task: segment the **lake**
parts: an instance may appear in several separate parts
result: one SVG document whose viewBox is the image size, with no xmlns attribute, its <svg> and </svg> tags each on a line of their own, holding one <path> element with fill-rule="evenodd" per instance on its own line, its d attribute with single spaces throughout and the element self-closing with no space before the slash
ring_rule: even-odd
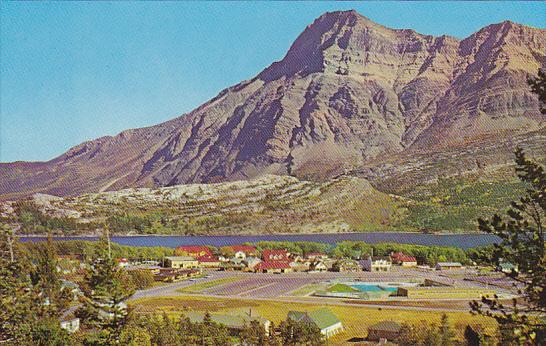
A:
<svg viewBox="0 0 546 346">
<path fill-rule="evenodd" d="M 352 241 L 362 241 L 373 244 L 387 242 L 410 244 L 459 247 L 465 249 L 473 247 L 491 244 L 500 241 L 497 236 L 486 234 L 429 234 L 386 232 L 371 232 L 367 233 L 312 234 L 255 235 L 227 236 L 113 236 L 111 240 L 122 245 L 139 246 L 155 246 L 176 247 L 182 245 L 209 245 L 218 247 L 223 246 L 241 244 L 247 242 L 270 241 L 309 241 L 332 244 L 345 240 Z M 55 237 L 54 240 L 96 240 L 96 237 Z M 21 237 L 21 241 L 44 241 L 47 237 Z"/>
</svg>

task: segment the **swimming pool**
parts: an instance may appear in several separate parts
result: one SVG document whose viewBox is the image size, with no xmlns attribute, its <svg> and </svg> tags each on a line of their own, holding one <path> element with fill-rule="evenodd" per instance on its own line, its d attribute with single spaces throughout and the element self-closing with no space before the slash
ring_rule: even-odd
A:
<svg viewBox="0 0 546 346">
<path fill-rule="evenodd" d="M 397 292 L 398 288 L 396 287 L 380 285 L 370 284 L 351 284 L 351 287 L 355 288 L 363 292 L 379 292 L 383 291 L 392 292 Z"/>
</svg>

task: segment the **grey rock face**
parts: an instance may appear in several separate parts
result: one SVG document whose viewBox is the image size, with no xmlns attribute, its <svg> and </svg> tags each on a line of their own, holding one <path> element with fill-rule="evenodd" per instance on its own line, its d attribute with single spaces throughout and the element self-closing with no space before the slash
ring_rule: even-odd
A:
<svg viewBox="0 0 546 346">
<path fill-rule="evenodd" d="M 16 198 L 38 192 L 60 195 L 70 195 L 131 187 L 167 186 L 193 182 L 213 182 L 244 179 L 267 174 L 288 174 L 307 179 L 321 180 L 349 171 L 355 171 L 391 154 L 451 150 L 485 138 L 495 139 L 545 130 L 545 120 L 538 110 L 538 99 L 529 90 L 526 79 L 545 66 L 545 31 L 509 22 L 491 25 L 461 41 L 449 36 L 434 37 L 409 30 L 393 30 L 375 23 L 353 11 L 325 13 L 304 30 L 281 61 L 274 63 L 254 78 L 224 90 L 216 97 L 188 114 L 152 127 L 126 131 L 114 137 L 106 137 L 82 144 L 53 160 L 45 163 L 12 163 L 0 165 L 0 191 L 3 199 Z"/>
</svg>

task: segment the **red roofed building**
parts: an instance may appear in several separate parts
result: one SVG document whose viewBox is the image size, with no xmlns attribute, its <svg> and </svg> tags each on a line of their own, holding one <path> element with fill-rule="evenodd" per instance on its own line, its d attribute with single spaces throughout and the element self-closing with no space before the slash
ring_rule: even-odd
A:
<svg viewBox="0 0 546 346">
<path fill-rule="evenodd" d="M 126 267 L 130 264 L 129 263 L 128 259 L 124 258 L 117 258 L 115 261 L 117 262 L 119 267 Z"/>
<path fill-rule="evenodd" d="M 402 252 L 395 252 L 391 253 L 391 258 L 393 263 L 406 267 L 417 266 L 417 261 L 415 257 L 407 255 Z"/>
<path fill-rule="evenodd" d="M 229 253 L 233 254 L 233 256 L 237 258 L 244 259 L 247 257 L 251 256 L 255 256 L 257 251 L 255 247 L 246 245 L 235 245 L 231 246 L 228 246 L 221 248 L 221 252 L 224 253 Z"/>
<path fill-rule="evenodd" d="M 221 264 L 220 260 L 216 257 L 214 256 L 204 255 L 206 256 L 201 256 L 197 258 L 198 262 L 201 267 L 210 268 L 219 268 Z"/>
<path fill-rule="evenodd" d="M 209 256 L 212 257 L 213 255 L 212 251 L 209 247 L 205 246 L 180 246 L 176 248 L 175 253 L 176 256 L 188 256 L 192 257 L 197 258 L 205 256 Z"/>
<path fill-rule="evenodd" d="M 305 258 L 312 260 L 323 259 L 329 258 L 328 257 L 326 254 L 318 252 L 311 252 L 305 254 Z"/>
<path fill-rule="evenodd" d="M 254 268 L 255 272 L 270 273 L 282 273 L 291 272 L 292 270 L 291 266 L 290 266 L 288 261 L 265 261 L 257 264 Z"/>
<path fill-rule="evenodd" d="M 289 262 L 289 253 L 285 250 L 279 250 L 274 249 L 270 250 L 263 250 L 262 254 L 262 258 L 264 262 L 273 261 Z"/>
<path fill-rule="evenodd" d="M 246 245 L 234 245 L 236 246 L 231 246 L 231 249 L 235 252 L 244 252 L 246 256 L 249 256 L 257 254 L 255 253 L 257 252 L 255 247 Z"/>
</svg>

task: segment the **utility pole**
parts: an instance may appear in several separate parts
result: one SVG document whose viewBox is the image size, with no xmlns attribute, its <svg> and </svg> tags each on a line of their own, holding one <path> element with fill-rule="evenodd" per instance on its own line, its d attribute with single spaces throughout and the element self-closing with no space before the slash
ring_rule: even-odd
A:
<svg viewBox="0 0 546 346">
<path fill-rule="evenodd" d="M 13 231 L 8 229 L 7 232 L 7 241 L 9 249 L 10 257 L 10 261 L 12 264 L 15 260 L 14 257 L 13 244 L 14 242 Z"/>
<path fill-rule="evenodd" d="M 1 232 L 6 238 L 6 243 L 8 248 L 7 250 L 9 253 L 9 258 L 11 264 L 15 261 L 15 256 L 13 247 L 15 240 L 15 234 L 14 236 L 15 231 L 7 224 L 2 224 L 1 227 Z"/>
<path fill-rule="evenodd" d="M 106 235 L 108 247 L 108 256 L 110 260 L 112 258 L 111 251 L 111 243 L 110 239 L 109 228 L 107 224 L 106 223 L 104 227 L 105 229 Z"/>
</svg>

